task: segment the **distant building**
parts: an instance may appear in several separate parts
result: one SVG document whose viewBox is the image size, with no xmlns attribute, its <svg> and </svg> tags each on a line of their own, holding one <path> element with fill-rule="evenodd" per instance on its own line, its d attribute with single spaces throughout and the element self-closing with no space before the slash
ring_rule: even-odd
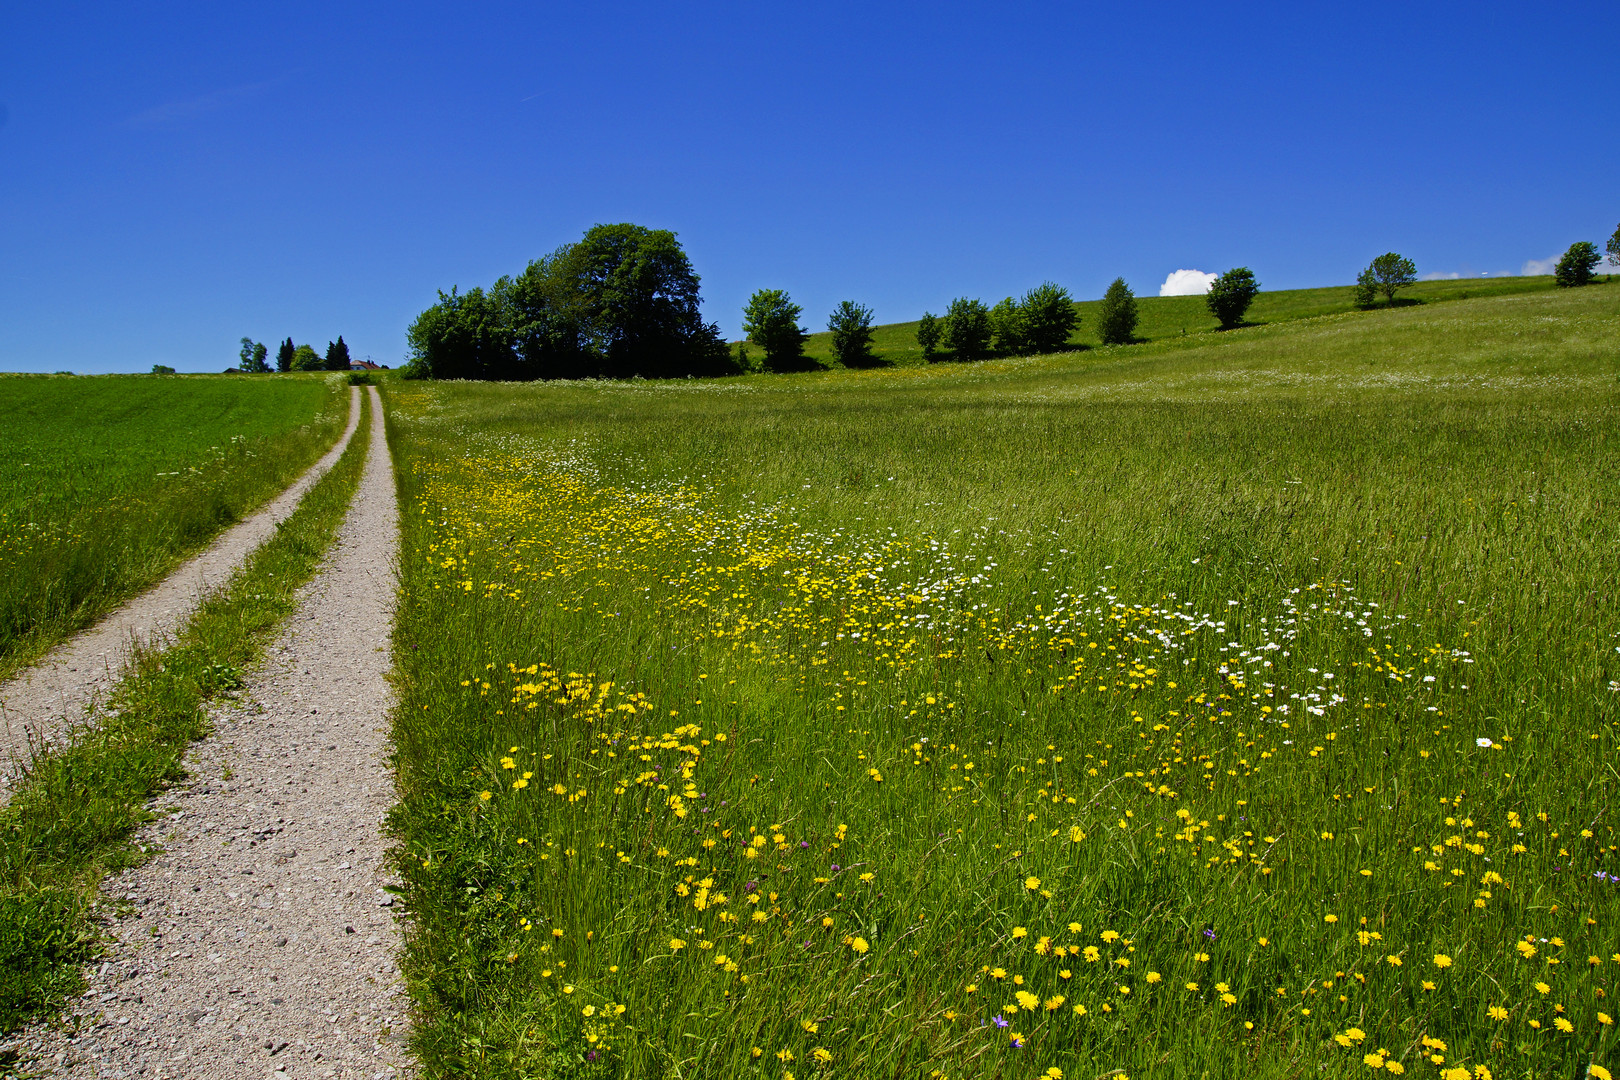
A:
<svg viewBox="0 0 1620 1080">
<path fill-rule="evenodd" d="M 368 360 L 351 360 L 349 364 L 349 370 L 354 371 L 366 371 L 387 370 L 387 365 L 379 365 Z"/>
</svg>

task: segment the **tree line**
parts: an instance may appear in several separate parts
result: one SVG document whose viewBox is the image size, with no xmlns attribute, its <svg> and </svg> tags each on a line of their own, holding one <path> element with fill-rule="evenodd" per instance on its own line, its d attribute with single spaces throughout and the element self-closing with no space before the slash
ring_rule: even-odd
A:
<svg viewBox="0 0 1620 1080">
<path fill-rule="evenodd" d="M 673 232 L 626 224 L 593 226 L 582 238 L 530 263 L 519 275 L 502 277 L 488 289 L 439 291 L 439 301 L 418 315 L 406 333 L 410 352 L 403 374 L 416 378 L 510 380 L 601 377 L 668 377 L 720 375 L 737 371 L 717 324 L 703 322 L 700 311 L 699 279 Z"/>
<path fill-rule="evenodd" d="M 335 342 L 329 342 L 323 357 L 309 344 L 295 346 L 289 336 L 278 348 L 274 369 L 269 364 L 267 346 L 248 337 L 241 338 L 237 370 L 248 373 L 303 371 L 349 371 L 352 355 L 340 334 Z"/>
</svg>

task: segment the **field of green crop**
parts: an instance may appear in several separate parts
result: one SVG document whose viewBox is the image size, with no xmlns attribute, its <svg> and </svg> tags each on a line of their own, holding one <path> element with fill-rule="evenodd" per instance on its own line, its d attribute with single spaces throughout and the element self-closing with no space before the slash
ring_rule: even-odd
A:
<svg viewBox="0 0 1620 1080">
<path fill-rule="evenodd" d="M 401 801 L 394 818 L 409 926 L 405 972 L 419 1012 L 416 1045 L 428 1074 L 528 1077 L 1436 1077 L 1573 1077 L 1590 1062 L 1620 1066 L 1620 860 L 1614 806 L 1620 745 L 1619 289 L 1601 286 L 1317 317 L 1073 356 L 675 384 L 393 384 L 387 392 L 405 516 L 396 728 Z"/>
<path fill-rule="evenodd" d="M 347 390 L 318 378 L 100 376 L 96 377 L 0 376 L 0 679 L 152 583 L 230 524 L 288 484 L 331 444 L 346 418 Z"/>
<path fill-rule="evenodd" d="M 1209 313 L 1203 296 L 1168 297 L 1144 296 L 1138 298 L 1139 322 L 1135 336 L 1148 342 L 1191 335 L 1207 335 L 1218 331 L 1218 321 Z M 1262 292 L 1246 317 L 1251 324 L 1268 324 L 1356 311 L 1352 286 Z M 1399 293 L 1400 305 L 1439 303 L 1454 300 L 1548 291 L 1556 287 L 1551 276 L 1421 282 Z M 916 340 L 916 321 L 875 326 L 872 353 L 880 365 L 909 365 L 926 363 Z M 1080 323 L 1071 340 L 1076 349 L 1100 349 L 1096 317 L 1101 300 L 1078 302 Z M 825 366 L 835 366 L 830 333 L 823 331 L 811 335 L 805 344 L 804 355 Z M 819 330 L 824 321 L 806 315 L 810 328 Z M 986 297 L 986 303 L 992 305 L 1000 298 Z"/>
</svg>

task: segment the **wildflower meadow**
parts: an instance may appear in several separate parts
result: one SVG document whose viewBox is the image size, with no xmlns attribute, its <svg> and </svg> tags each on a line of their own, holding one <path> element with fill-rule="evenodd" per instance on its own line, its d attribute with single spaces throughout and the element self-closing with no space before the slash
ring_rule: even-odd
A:
<svg viewBox="0 0 1620 1080">
<path fill-rule="evenodd" d="M 1343 315 L 1133 348 L 953 367 L 702 381 L 511 386 L 392 383 L 387 392 L 405 519 L 395 736 L 402 798 L 393 820 L 408 926 L 406 973 L 420 1014 L 416 1049 L 434 1074 L 529 1077 L 969 1077 L 1597 1076 L 1619 1067 L 1620 843 L 1614 816 L 1620 705 L 1614 339 L 1620 294 L 1597 288 Z"/>
</svg>

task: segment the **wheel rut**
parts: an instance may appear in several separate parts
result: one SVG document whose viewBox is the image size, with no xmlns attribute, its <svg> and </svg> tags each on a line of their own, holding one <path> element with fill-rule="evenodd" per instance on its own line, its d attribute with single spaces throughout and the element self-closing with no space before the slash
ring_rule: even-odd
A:
<svg viewBox="0 0 1620 1080">
<path fill-rule="evenodd" d="M 398 537 L 397 502 L 380 401 L 373 387 L 371 443 L 360 486 L 330 553 L 242 696 L 216 711 L 214 732 L 187 756 L 188 780 L 156 801 L 160 817 L 137 838 L 159 852 L 149 863 L 106 882 L 105 893 L 119 902 L 108 957 L 90 972 L 88 992 L 74 1002 L 68 1022 L 37 1030 L 19 1049 L 61 1076 L 259 1078 L 293 1077 L 390 1078 L 405 1068 L 406 1002 L 395 966 L 399 943 L 388 885 L 381 822 L 394 798 L 385 729 L 393 698 L 388 682 Z"/>
<path fill-rule="evenodd" d="M 20 762 L 26 762 L 35 746 L 50 742 L 86 716 L 122 676 L 135 645 L 149 645 L 173 634 L 211 592 L 223 585 L 250 554 L 294 511 L 304 495 L 336 463 L 358 426 L 360 415 L 360 388 L 351 388 L 348 424 L 336 445 L 270 503 L 220 535 L 211 545 L 150 590 L 128 602 L 94 626 L 64 643 L 0 687 L 0 801 L 8 799 Z"/>
</svg>

